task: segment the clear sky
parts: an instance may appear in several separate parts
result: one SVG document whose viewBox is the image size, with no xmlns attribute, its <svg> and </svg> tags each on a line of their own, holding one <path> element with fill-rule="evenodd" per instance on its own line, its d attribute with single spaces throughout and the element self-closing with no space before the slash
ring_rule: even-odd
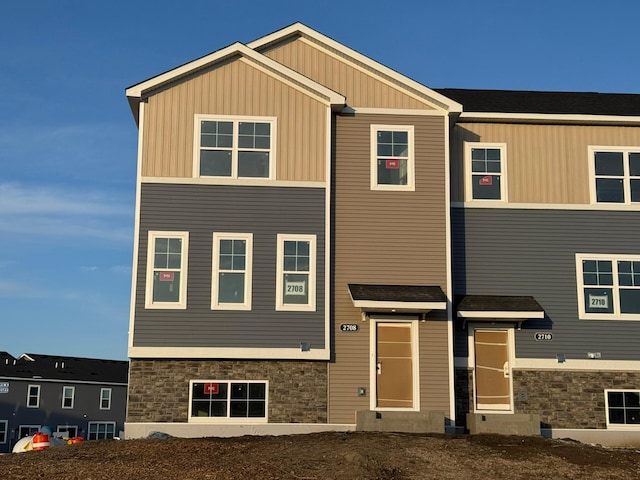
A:
<svg viewBox="0 0 640 480">
<path fill-rule="evenodd" d="M 538 0 L 534 2 L 485 0 L 350 1 L 220 0 L 164 1 L 23 0 L 2 2 L 0 20 L 0 349 L 15 355 L 33 353 L 119 359 L 127 357 L 134 214 L 137 130 L 125 96 L 125 88 L 237 41 L 246 43 L 298 21 L 429 87 L 473 88 L 640 93 L 640 37 L 638 26 L 640 3 L 636 0 Z"/>
</svg>

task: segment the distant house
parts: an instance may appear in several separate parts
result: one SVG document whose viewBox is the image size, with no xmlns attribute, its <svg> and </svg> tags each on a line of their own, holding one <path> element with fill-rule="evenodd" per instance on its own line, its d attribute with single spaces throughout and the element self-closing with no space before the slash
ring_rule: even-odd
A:
<svg viewBox="0 0 640 480">
<path fill-rule="evenodd" d="M 444 89 L 433 90 L 299 23 L 246 44 L 236 43 L 127 88 L 126 93 L 139 130 L 133 288 L 128 350 L 131 361 L 126 437 L 144 436 L 151 430 L 193 436 L 333 429 L 381 429 L 421 431 L 526 431 L 584 438 L 595 431 L 601 438 L 640 436 L 640 95 Z M 415 60 L 428 63 L 428 53 Z"/>
<path fill-rule="evenodd" d="M 46 425 L 68 437 L 81 436 L 87 440 L 108 439 L 118 435 L 124 429 L 127 389 L 128 361 L 122 361 L 30 354 L 24 354 L 16 358 L 6 352 L 0 352 L 0 452 L 8 452 L 19 438 L 33 434 Z"/>
</svg>

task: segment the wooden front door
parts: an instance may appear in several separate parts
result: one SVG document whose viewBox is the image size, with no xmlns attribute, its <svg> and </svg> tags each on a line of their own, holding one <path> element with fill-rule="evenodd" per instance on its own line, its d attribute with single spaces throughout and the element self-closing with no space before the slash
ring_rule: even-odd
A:
<svg viewBox="0 0 640 480">
<path fill-rule="evenodd" d="M 477 329 L 474 333 L 475 367 L 475 396 L 476 410 L 511 410 L 511 374 L 509 362 L 509 339 L 508 330 L 485 330 Z"/>
<path fill-rule="evenodd" d="M 376 330 L 377 367 L 376 376 L 376 406 L 380 408 L 413 408 L 413 369 L 411 323 L 376 323 Z"/>
</svg>

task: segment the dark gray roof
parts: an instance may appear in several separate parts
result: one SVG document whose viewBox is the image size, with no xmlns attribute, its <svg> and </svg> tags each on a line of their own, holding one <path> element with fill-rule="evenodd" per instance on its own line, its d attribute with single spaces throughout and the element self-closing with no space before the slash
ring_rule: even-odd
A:
<svg viewBox="0 0 640 480">
<path fill-rule="evenodd" d="M 5 352 L 0 352 L 0 377 L 37 378 L 56 380 L 79 381 L 88 381 L 102 383 L 121 383 L 126 384 L 128 380 L 128 361 L 107 360 L 75 357 L 45 355 L 26 353 L 16 359 Z"/>
<path fill-rule="evenodd" d="M 581 92 L 556 92 L 501 90 L 483 90 L 442 88 L 444 89 L 432 89 L 445 96 L 462 104 L 465 112 L 564 114 L 606 115 L 621 116 L 640 116 L 640 94 Z"/>
<path fill-rule="evenodd" d="M 544 310 L 534 297 L 530 296 L 501 296 L 479 295 L 467 295 L 456 298 L 456 310 L 461 311 L 475 311 L 482 312 L 486 311 L 493 312 L 501 311 L 506 312 L 544 312 Z"/>
<path fill-rule="evenodd" d="M 446 296 L 439 286 L 392 285 L 382 285 L 350 284 L 348 285 L 353 301 L 359 300 L 395 302 L 446 302 Z"/>
</svg>

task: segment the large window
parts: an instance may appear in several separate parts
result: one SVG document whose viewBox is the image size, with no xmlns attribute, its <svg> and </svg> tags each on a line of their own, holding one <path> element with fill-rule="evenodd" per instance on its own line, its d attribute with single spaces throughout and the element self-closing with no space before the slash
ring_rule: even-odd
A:
<svg viewBox="0 0 640 480">
<path fill-rule="evenodd" d="M 100 409 L 103 410 L 107 410 L 111 409 L 112 388 L 101 388 L 100 395 Z"/>
<path fill-rule="evenodd" d="M 187 263 L 188 253 L 188 232 L 164 232 L 150 231 L 148 241 L 146 308 L 174 308 L 182 309 L 186 308 Z"/>
<path fill-rule="evenodd" d="M 62 409 L 73 409 L 74 401 L 75 387 L 71 386 L 63 386 L 62 395 Z"/>
<path fill-rule="evenodd" d="M 217 421 L 237 421 L 241 419 L 250 419 L 254 421 L 267 421 L 267 405 L 268 381 L 229 381 L 207 380 L 205 381 L 190 381 L 190 421 L 209 421 L 213 419 Z"/>
<path fill-rule="evenodd" d="M 640 147 L 590 147 L 590 169 L 592 173 L 592 195 L 593 203 L 609 203 L 627 205 L 634 203 L 640 203 Z"/>
<path fill-rule="evenodd" d="M 576 254 L 576 264 L 579 307 L 580 317 L 588 319 L 640 319 L 640 256 L 622 255 Z"/>
<path fill-rule="evenodd" d="M 41 426 L 39 425 L 20 425 L 18 429 L 18 437 L 21 438 L 34 435 L 40 430 Z"/>
<path fill-rule="evenodd" d="M 371 125 L 371 190 L 415 190 L 414 178 L 415 174 L 414 147 L 414 126 L 379 125 Z"/>
<path fill-rule="evenodd" d="M 72 438 L 78 436 L 78 428 L 76 425 L 72 426 L 68 425 L 58 425 L 56 428 L 56 433 L 62 434 L 62 437 L 67 439 Z"/>
<path fill-rule="evenodd" d="M 115 434 L 115 422 L 88 422 L 88 431 L 87 440 L 97 440 L 110 439 L 114 438 Z"/>
<path fill-rule="evenodd" d="M 245 310 L 251 310 L 252 254 L 252 234 L 238 233 L 213 233 L 213 245 L 212 302 L 212 309 Z"/>
<path fill-rule="evenodd" d="M 245 178 L 271 178 L 273 169 L 275 125 L 275 119 L 270 117 L 251 117 L 247 118 L 231 117 L 212 117 L 201 115 L 196 115 L 196 133 L 197 137 L 195 159 L 195 170 L 200 177 Z"/>
<path fill-rule="evenodd" d="M 607 417 L 607 425 L 610 427 L 633 426 L 637 428 L 640 427 L 640 390 L 606 390 L 605 393 Z"/>
<path fill-rule="evenodd" d="M 26 398 L 28 408 L 38 408 L 40 399 L 40 385 L 28 385 L 27 394 L 27 400 Z"/>
<path fill-rule="evenodd" d="M 0 420 L 0 444 L 5 444 L 7 443 L 7 439 L 8 421 L 6 420 Z"/>
<path fill-rule="evenodd" d="M 481 201 L 506 201 L 506 143 L 483 143 L 465 142 L 466 182 L 466 200 Z"/>
<path fill-rule="evenodd" d="M 293 235 L 279 234 L 277 238 L 278 245 L 277 252 L 276 310 L 315 311 L 316 307 L 315 295 L 316 289 L 316 235 Z"/>
</svg>

